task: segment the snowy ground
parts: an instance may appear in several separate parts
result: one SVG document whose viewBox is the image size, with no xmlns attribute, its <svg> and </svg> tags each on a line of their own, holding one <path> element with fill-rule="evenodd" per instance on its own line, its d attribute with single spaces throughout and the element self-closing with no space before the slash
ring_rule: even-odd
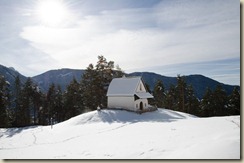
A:
<svg viewBox="0 0 244 163">
<path fill-rule="evenodd" d="M 74 117 L 67 121 L 54 125 L 52 130 L 50 126 L 40 126 L 21 128 L 0 129 L 0 159 L 94 159 L 240 159 L 240 116 L 219 117 L 205 118 L 198 118 L 188 114 L 172 111 L 165 109 L 159 109 L 159 110 L 142 114 L 138 114 L 125 111 L 106 110 L 89 112 L 85 114 Z"/>
</svg>

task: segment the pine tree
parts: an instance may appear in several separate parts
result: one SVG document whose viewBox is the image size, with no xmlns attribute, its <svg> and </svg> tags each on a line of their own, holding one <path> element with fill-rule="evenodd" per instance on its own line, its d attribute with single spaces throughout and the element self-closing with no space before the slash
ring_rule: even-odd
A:
<svg viewBox="0 0 244 163">
<path fill-rule="evenodd" d="M 18 75 L 15 80 L 14 97 L 15 95 L 14 102 L 14 106 L 15 118 L 14 125 L 18 127 L 26 126 L 35 124 L 39 124 L 40 117 L 41 117 L 40 113 L 40 109 L 43 108 L 43 95 L 38 86 L 32 82 L 31 78 L 28 78 L 23 87 L 21 85 L 20 80 Z"/>
<path fill-rule="evenodd" d="M 57 122 L 61 122 L 65 120 L 65 116 L 64 103 L 63 95 L 61 89 L 60 85 L 57 86 L 56 95 L 55 101 L 56 105 L 55 108 L 56 116 L 56 120 Z"/>
<path fill-rule="evenodd" d="M 162 108 L 165 107 L 165 101 L 164 103 L 165 99 L 165 95 L 163 82 L 160 80 L 158 80 L 155 85 L 153 90 L 153 94 L 155 101 L 155 102 L 157 106 L 158 107 Z"/>
<path fill-rule="evenodd" d="M 240 93 L 237 88 L 238 87 L 235 87 L 232 92 L 233 93 L 229 96 L 228 100 L 229 98 L 228 103 L 228 115 L 240 115 Z"/>
<path fill-rule="evenodd" d="M 200 115 L 204 117 L 209 117 L 214 115 L 214 109 L 215 105 L 213 97 L 213 93 L 210 88 L 207 88 L 203 97 L 200 103 Z"/>
<path fill-rule="evenodd" d="M 194 93 L 194 91 L 192 85 L 190 85 L 187 87 L 186 96 L 186 112 L 194 115 L 199 115 L 199 102 Z"/>
<path fill-rule="evenodd" d="M 81 114 L 83 111 L 83 105 L 82 107 L 83 102 L 82 95 L 80 87 L 80 85 L 74 77 L 72 81 L 67 87 L 67 89 L 65 93 L 64 92 L 64 97 L 65 103 L 64 103 L 66 111 L 65 112 L 65 119 L 68 119 L 74 116 Z"/>
<path fill-rule="evenodd" d="M 112 70 L 111 69 L 107 69 L 108 62 L 107 61 L 103 56 L 98 56 L 98 61 L 96 65 L 96 70 L 98 74 L 96 82 L 97 90 L 97 95 L 96 95 L 98 103 L 99 106 L 103 105 L 104 106 L 106 102 L 105 98 L 106 96 L 106 92 L 105 87 L 108 86 L 109 83 L 107 82 L 110 80 L 112 72 L 111 72 Z"/>
<path fill-rule="evenodd" d="M 185 101 L 186 87 L 186 83 L 184 79 L 185 78 L 179 75 L 177 77 L 177 84 L 176 88 L 177 94 L 178 106 L 178 110 L 183 112 L 187 111 L 185 109 Z"/>
<path fill-rule="evenodd" d="M 46 114 L 48 121 L 49 126 L 51 124 L 51 120 L 52 118 L 55 122 L 56 117 L 55 112 L 55 107 L 56 103 L 55 102 L 56 96 L 56 92 L 54 83 L 52 83 L 49 87 L 46 98 L 46 104 L 47 110 Z"/>
<path fill-rule="evenodd" d="M 33 118 L 33 122 L 34 124 L 38 124 L 39 123 L 38 120 L 39 115 L 38 117 L 40 107 L 44 106 L 43 105 L 42 97 L 42 93 L 37 85 L 33 85 L 32 89 L 32 93 L 31 98 L 33 106 L 32 105 Z"/>
<path fill-rule="evenodd" d="M 41 93 L 40 96 L 40 100 L 39 98 L 41 105 L 38 107 L 37 112 L 37 120 L 39 125 L 46 125 L 50 124 L 48 122 L 47 116 L 48 117 L 47 101 L 46 94 Z"/>
<path fill-rule="evenodd" d="M 32 117 L 31 119 L 32 111 L 32 99 L 31 99 L 33 96 L 33 84 L 31 80 L 31 78 L 28 78 L 26 82 L 22 91 L 21 90 L 20 101 L 20 109 L 18 123 L 19 126 L 27 126 L 32 124 Z"/>
<path fill-rule="evenodd" d="M 53 82 L 49 87 L 49 89 L 46 98 L 46 109 L 47 107 L 46 113 L 46 117 L 48 117 L 48 124 L 51 124 L 51 119 L 53 123 L 60 122 L 65 120 L 66 113 L 64 109 L 64 101 L 63 96 L 60 85 L 56 86 L 58 87 L 56 88 Z M 70 106 L 67 106 L 67 112 L 69 112 Z M 43 110 L 43 114 L 45 111 L 46 110 Z"/>
<path fill-rule="evenodd" d="M 145 85 L 146 92 L 147 90 L 149 93 L 153 93 L 152 92 L 148 83 L 144 83 Z"/>
<path fill-rule="evenodd" d="M 99 103 L 100 106 L 107 106 L 107 99 L 106 95 L 109 84 L 113 78 L 114 72 L 114 62 L 112 61 L 107 62 L 106 58 L 103 56 L 98 56 L 98 60 L 96 66 L 96 70 L 98 74 L 96 82 L 97 88 L 97 99 Z"/>
<path fill-rule="evenodd" d="M 19 122 L 21 114 L 20 111 L 21 113 L 21 94 L 22 88 L 19 76 L 19 74 L 15 79 L 13 94 L 13 106 L 12 121 L 12 125 L 15 127 L 19 126 Z"/>
<path fill-rule="evenodd" d="M 170 87 L 168 91 L 166 92 L 165 103 L 165 107 L 172 110 L 175 110 L 176 108 L 177 101 L 176 100 L 176 90 L 174 85 L 170 85 Z"/>
<path fill-rule="evenodd" d="M 107 99 L 106 95 L 109 84 L 113 78 L 118 77 L 122 77 L 123 73 L 120 68 L 116 65 L 117 69 L 115 71 L 114 68 L 114 62 L 112 61 L 107 62 L 106 58 L 103 56 L 98 56 L 98 60 L 96 65 L 94 69 L 93 64 L 90 64 L 83 75 L 81 83 L 81 88 L 83 92 L 83 96 L 84 106 L 87 110 L 93 110 L 97 109 L 98 106 L 102 107 L 106 107 L 107 105 Z"/>
<path fill-rule="evenodd" d="M 9 95 L 8 82 L 6 82 L 4 77 L 2 76 L 0 76 L 0 128 L 7 127 L 11 126 L 10 125 L 10 122 L 8 113 L 9 105 L 10 107 Z"/>
<path fill-rule="evenodd" d="M 26 82 L 23 87 L 24 88 L 21 88 L 21 84 L 18 75 L 15 80 L 15 89 L 14 93 L 15 97 L 14 103 L 15 102 L 14 108 L 15 112 L 15 117 L 14 126 L 18 127 L 22 127 L 25 126 L 30 125 L 31 121 L 30 114 L 30 102 L 28 90 L 27 90 L 31 82 L 30 78 L 28 78 Z"/>
<path fill-rule="evenodd" d="M 98 73 L 94 68 L 93 64 L 90 64 L 85 71 L 82 77 L 81 83 L 81 87 L 83 99 L 83 105 L 87 111 L 94 110 L 96 110 L 97 107 L 100 103 L 97 98 L 97 90 L 99 89 L 99 85 L 97 83 L 98 77 Z"/>
<path fill-rule="evenodd" d="M 227 111 L 227 95 L 225 91 L 224 90 L 221 85 L 218 85 L 213 93 L 214 103 L 214 115 L 217 116 L 222 116 L 226 115 Z"/>
<path fill-rule="evenodd" d="M 125 73 L 124 72 L 119 66 L 120 65 L 116 65 L 115 68 L 115 70 L 113 70 L 113 78 L 118 78 L 122 77 Z M 148 90 L 150 90 L 149 88 Z"/>
</svg>

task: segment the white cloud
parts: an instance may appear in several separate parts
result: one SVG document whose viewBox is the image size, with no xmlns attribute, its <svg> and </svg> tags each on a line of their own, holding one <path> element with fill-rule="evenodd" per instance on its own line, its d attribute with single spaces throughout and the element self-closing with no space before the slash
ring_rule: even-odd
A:
<svg viewBox="0 0 244 163">
<path fill-rule="evenodd" d="M 208 61 L 240 57 L 240 49 L 239 10 L 239 3 L 231 3 L 234 1 L 224 1 L 224 4 L 219 5 L 218 1 L 183 1 L 173 1 L 162 1 L 162 3 L 152 8 L 134 8 L 114 10 L 102 10 L 93 15 L 84 15 L 77 20 L 76 25 L 71 28 L 53 28 L 41 26 L 26 26 L 20 36 L 29 41 L 31 46 L 47 54 L 63 67 L 78 68 L 86 68 L 89 63 L 95 63 L 97 55 L 104 55 L 107 59 L 112 60 L 119 64 L 121 68 L 125 70 L 140 69 L 144 71 L 151 67 L 156 66 L 204 61 Z"/>
</svg>

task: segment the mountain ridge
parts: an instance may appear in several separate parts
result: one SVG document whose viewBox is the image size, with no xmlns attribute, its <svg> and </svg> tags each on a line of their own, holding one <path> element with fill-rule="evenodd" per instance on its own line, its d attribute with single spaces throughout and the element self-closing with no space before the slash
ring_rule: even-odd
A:
<svg viewBox="0 0 244 163">
<path fill-rule="evenodd" d="M 77 81 L 80 81 L 81 79 L 81 77 L 85 70 L 73 69 L 65 68 L 61 68 L 63 69 L 51 70 L 50 70 L 41 74 L 37 75 L 32 77 L 33 81 L 35 81 L 38 85 L 39 86 L 43 89 L 43 91 L 47 92 L 50 84 L 54 83 L 60 85 L 62 91 L 64 91 L 66 87 L 71 81 L 74 77 Z"/>
<path fill-rule="evenodd" d="M 205 92 L 207 87 L 213 90 L 219 85 L 221 85 L 228 95 L 230 95 L 235 87 L 238 87 L 240 90 L 240 86 L 234 85 L 230 85 L 222 83 L 219 82 L 215 80 L 200 74 L 197 74 L 193 75 L 189 75 L 183 76 L 185 79 L 187 85 L 192 85 L 194 92 L 196 96 L 197 97 L 201 99 L 203 96 Z M 157 80 L 162 80 L 166 90 L 168 90 L 171 84 L 172 85 L 176 85 L 177 83 L 177 77 L 169 77 L 161 75 L 156 73 L 146 72 L 133 72 L 135 73 L 131 73 L 130 76 L 142 76 L 143 81 L 149 85 L 151 91 L 152 90 L 153 90 L 154 85 L 156 84 Z"/>
<path fill-rule="evenodd" d="M 66 87 L 74 78 L 78 81 L 80 81 L 83 73 L 86 71 L 82 69 L 61 68 L 61 69 L 50 70 L 38 75 L 31 77 L 32 80 L 40 87 L 43 92 L 47 92 L 49 87 L 51 83 L 57 84 L 61 86 L 61 90 L 64 91 Z M 240 90 L 240 86 L 236 85 L 231 85 L 225 84 L 205 76 L 201 74 L 193 74 L 191 75 L 182 75 L 185 79 L 187 85 L 192 85 L 194 90 L 195 95 L 200 99 L 202 98 L 205 92 L 207 87 L 213 90 L 218 86 L 216 85 L 221 85 L 228 95 L 232 93 L 235 86 Z M 165 87 L 165 91 L 169 89 L 170 85 L 177 85 L 177 77 L 169 77 L 159 74 L 152 72 L 135 72 L 131 73 L 127 73 L 126 76 L 141 76 L 144 82 L 148 84 L 152 91 L 155 84 L 156 84 L 157 80 L 162 80 Z M 13 68 L 8 68 L 4 66 L 0 65 L 0 75 L 3 75 L 6 79 L 6 80 L 10 82 L 12 88 L 14 84 L 15 77 L 19 75 L 22 83 L 24 83 L 28 78 L 21 74 Z"/>
<path fill-rule="evenodd" d="M 18 75 L 20 79 L 20 83 L 23 84 L 26 82 L 27 78 L 28 77 L 26 77 L 17 71 L 13 67 L 9 67 L 9 68 L 5 66 L 1 65 L 0 66 L 0 75 L 4 76 L 6 80 L 10 83 L 10 89 L 13 89 L 14 87 L 14 85 L 15 79 Z"/>
</svg>

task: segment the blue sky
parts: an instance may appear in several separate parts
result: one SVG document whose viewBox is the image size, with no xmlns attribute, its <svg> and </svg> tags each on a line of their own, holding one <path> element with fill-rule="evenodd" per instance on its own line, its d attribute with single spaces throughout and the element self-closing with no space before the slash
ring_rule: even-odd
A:
<svg viewBox="0 0 244 163">
<path fill-rule="evenodd" d="M 112 60 L 122 68 L 125 72 L 142 71 L 149 71 L 161 74 L 167 76 L 171 76 L 197 74 L 201 74 L 227 84 L 236 85 L 240 85 L 240 1 L 234 0 L 206 0 L 202 1 L 198 0 L 48 0 L 0 0 L 0 64 L 14 68 L 24 75 L 29 76 L 35 76 L 51 69 L 68 68 L 85 69 L 91 63 L 96 63 L 98 55 L 104 55 L 108 60 Z"/>
</svg>

